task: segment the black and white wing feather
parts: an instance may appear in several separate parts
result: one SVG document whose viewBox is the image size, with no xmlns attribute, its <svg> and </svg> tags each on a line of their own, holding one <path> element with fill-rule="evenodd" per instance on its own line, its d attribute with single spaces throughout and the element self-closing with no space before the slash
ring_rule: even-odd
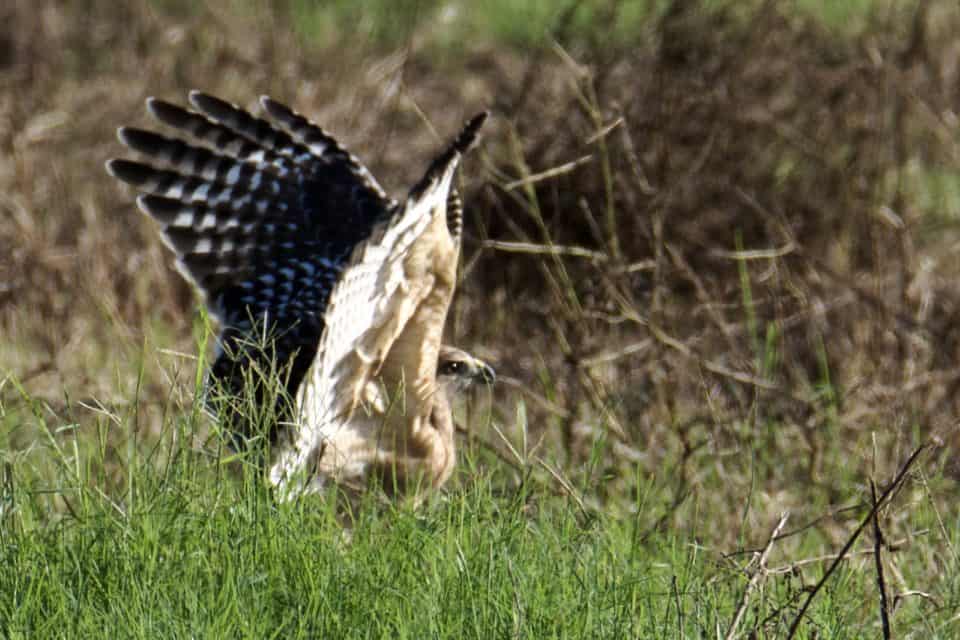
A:
<svg viewBox="0 0 960 640">
<path fill-rule="evenodd" d="M 140 190 L 139 207 L 161 224 L 164 238 L 177 255 L 179 269 L 201 290 L 212 313 L 221 324 L 218 355 L 211 369 L 211 382 L 227 397 L 241 397 L 251 381 L 273 369 L 286 381 L 287 397 L 292 399 L 314 359 L 325 327 L 324 312 L 331 293 L 354 249 L 397 209 L 367 170 L 329 135 L 292 110 L 264 96 L 260 102 L 274 124 L 212 96 L 194 91 L 189 97 L 191 110 L 151 97 L 146 106 L 155 119 L 193 138 L 193 143 L 136 128 L 121 128 L 118 135 L 123 144 L 142 155 L 145 162 L 117 159 L 107 162 L 108 172 Z M 253 384 L 259 400 L 272 396 L 264 384 Z"/>
</svg>

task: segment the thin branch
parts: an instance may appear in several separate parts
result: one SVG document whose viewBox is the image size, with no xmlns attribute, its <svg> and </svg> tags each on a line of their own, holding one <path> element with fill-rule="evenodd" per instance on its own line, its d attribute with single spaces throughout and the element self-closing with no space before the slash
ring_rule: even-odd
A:
<svg viewBox="0 0 960 640">
<path fill-rule="evenodd" d="M 678 633 L 678 637 L 683 637 L 687 634 L 684 633 L 684 625 L 683 610 L 678 587 L 676 575 L 674 574 L 671 578 L 671 589 L 674 600 L 674 604 L 677 611 Z"/>
<path fill-rule="evenodd" d="M 772 531 L 758 561 L 757 567 L 753 574 L 744 591 L 739 605 L 732 622 L 725 636 L 725 640 L 732 640 L 735 636 L 738 627 L 748 606 L 750 594 L 767 574 L 766 563 L 774 543 L 788 520 L 789 512 L 785 512 L 780 515 L 780 519 Z"/>
<path fill-rule="evenodd" d="M 561 418 L 566 419 L 570 417 L 570 411 L 563 407 L 553 402 L 544 396 L 536 392 L 527 385 L 521 380 L 509 376 L 501 375 L 498 371 L 497 378 L 497 385 L 502 384 L 506 386 L 517 390 L 545 410 L 554 415 Z"/>
<path fill-rule="evenodd" d="M 796 528 L 784 533 L 780 534 L 777 540 L 780 540 L 797 535 L 805 531 L 818 525 L 826 520 L 834 519 L 838 516 L 847 512 L 858 510 L 865 506 L 865 502 L 852 505 L 846 506 L 835 509 L 812 520 Z M 762 551 L 762 549 L 756 548 L 750 549 L 748 548 L 726 553 L 723 557 L 728 558 L 747 553 L 756 553 Z M 836 556 L 830 555 L 831 559 Z"/>
<path fill-rule="evenodd" d="M 581 497 L 572 486 L 560 473 L 541 458 L 537 457 L 534 461 L 545 470 L 559 492 L 566 495 L 576 503 L 584 516 L 591 517 L 591 513 Z M 527 472 L 528 467 L 513 460 L 494 445 L 476 436 L 472 437 L 468 430 L 458 424 L 455 428 L 456 432 L 462 436 L 470 438 L 492 454 L 505 464 L 522 475 Z"/>
<path fill-rule="evenodd" d="M 893 609 L 896 610 L 900 602 L 908 597 L 920 597 L 930 602 L 934 606 L 938 608 L 943 608 L 943 603 L 937 598 L 929 593 L 918 590 L 908 590 L 895 595 L 894 600 Z"/>
<path fill-rule="evenodd" d="M 649 349 L 652 345 L 652 340 L 647 338 L 615 350 L 606 351 L 582 357 L 578 363 L 583 366 L 592 366 L 607 363 Z"/>
<path fill-rule="evenodd" d="M 563 478 L 559 471 L 553 468 L 545 461 L 542 458 L 536 457 L 535 462 L 545 469 L 566 494 L 576 503 L 583 515 L 588 517 L 592 515 L 581 497 L 567 480 Z"/>
<path fill-rule="evenodd" d="M 874 546 L 873 551 L 876 569 L 880 601 L 880 609 L 883 634 L 884 640 L 890 640 L 891 634 L 889 616 L 889 605 L 886 584 L 884 576 L 882 554 L 882 548 L 884 543 L 884 539 L 879 522 L 879 510 L 875 508 L 873 516 Z M 872 478 L 870 482 L 872 500 L 875 507 L 877 502 L 876 485 Z"/>
<path fill-rule="evenodd" d="M 720 249 L 714 249 L 709 251 L 710 256 L 734 260 L 748 260 L 771 259 L 782 257 L 787 255 L 795 251 L 798 247 L 791 241 L 782 247 L 771 249 L 762 249 L 731 251 Z"/>
<path fill-rule="evenodd" d="M 605 137 L 624 122 L 622 115 L 590 136 L 584 141 L 584 144 L 592 144 L 602 138 Z"/>
<path fill-rule="evenodd" d="M 843 557 L 838 554 L 830 554 L 803 559 L 784 565 L 769 569 L 768 573 L 772 575 L 794 574 L 804 567 L 814 564 L 822 563 L 839 559 L 843 561 L 849 561 L 858 557 L 872 555 L 875 549 L 871 548 L 861 549 L 849 552 Z M 899 542 L 906 543 L 905 539 Z"/>
<path fill-rule="evenodd" d="M 885 300 L 860 286 L 847 277 L 835 271 L 817 257 L 806 252 L 802 246 L 796 242 L 786 225 L 781 223 L 780 227 L 787 239 L 787 246 L 793 246 L 793 253 L 815 267 L 819 273 L 847 289 L 856 296 L 858 300 L 882 314 L 892 319 L 898 324 L 899 328 L 926 338 L 930 337 L 931 331 L 926 326 L 903 313 L 891 308 Z M 761 204 L 758 200 L 744 190 L 737 188 L 735 192 L 742 202 L 759 214 L 771 220 L 776 220 L 779 218 Z"/>
<path fill-rule="evenodd" d="M 539 244 L 527 242 L 519 242 L 492 240 L 485 240 L 482 247 L 512 253 L 520 253 L 536 255 L 569 256 L 599 261 L 606 261 L 609 257 L 605 253 L 576 246 L 567 246 L 548 244 Z"/>
<path fill-rule="evenodd" d="M 647 322 L 647 326 L 655 338 L 662 344 L 697 362 L 700 366 L 717 375 L 728 378 L 747 385 L 770 391 L 780 391 L 779 386 L 768 380 L 763 379 L 744 372 L 737 371 L 718 363 L 706 359 L 693 352 L 689 347 L 667 333 L 651 322 Z"/>
<path fill-rule="evenodd" d="M 810 606 L 813 600 L 839 565 L 875 514 L 887 501 L 899 487 L 921 452 L 927 448 L 928 444 L 923 444 L 914 451 L 905 463 L 892 482 L 874 504 L 870 512 L 857 528 L 842 548 L 837 558 L 830 566 L 821 579 L 809 594 L 797 615 L 792 622 L 787 638 L 789 640 L 794 637 L 806 612 Z"/>
<path fill-rule="evenodd" d="M 587 155 L 536 174 L 531 174 L 503 185 L 503 188 L 508 191 L 540 182 L 571 172 L 578 167 L 592 160 L 592 155 Z"/>
</svg>

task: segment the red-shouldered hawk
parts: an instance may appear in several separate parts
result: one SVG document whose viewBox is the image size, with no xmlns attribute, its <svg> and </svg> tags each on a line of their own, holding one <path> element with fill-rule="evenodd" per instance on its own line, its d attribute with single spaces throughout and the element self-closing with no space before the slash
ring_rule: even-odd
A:
<svg viewBox="0 0 960 640">
<path fill-rule="evenodd" d="M 221 402 L 213 403 L 241 444 L 251 435 L 249 409 L 237 409 L 235 399 L 251 395 L 272 417 L 275 448 L 268 477 L 287 494 L 321 486 L 328 480 L 355 485 L 376 476 L 388 490 L 406 490 L 413 484 L 438 487 L 447 480 L 455 463 L 454 428 L 446 387 L 449 381 L 494 380 L 493 369 L 465 352 L 441 345 L 441 336 L 455 286 L 463 212 L 452 180 L 463 153 L 472 145 L 487 113 L 474 116 L 400 204 L 388 197 L 366 168 L 323 130 L 289 108 L 265 96 L 260 101 L 272 123 L 211 95 L 191 92 L 191 110 L 151 97 L 146 107 L 158 121 L 194 138 L 196 145 L 138 128 L 120 128 L 120 141 L 146 158 L 149 164 L 123 159 L 108 160 L 108 173 L 142 191 L 137 205 L 158 222 L 183 274 L 196 285 L 221 328 L 209 385 Z"/>
</svg>

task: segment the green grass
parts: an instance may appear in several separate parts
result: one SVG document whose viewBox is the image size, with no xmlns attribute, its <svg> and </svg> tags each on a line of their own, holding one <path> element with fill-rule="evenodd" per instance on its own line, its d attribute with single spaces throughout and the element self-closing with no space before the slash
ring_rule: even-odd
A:
<svg viewBox="0 0 960 640">
<path fill-rule="evenodd" d="M 630 0 L 615 2 L 604 0 L 550 2 L 542 0 L 484 0 L 477 2 L 445 0 L 373 0 L 362 4 L 346 1 L 290 0 L 285 6 L 297 31 L 305 41 L 324 46 L 337 42 L 389 50 L 415 43 L 435 47 L 448 52 L 468 50 L 475 46 L 504 45 L 522 51 L 544 46 L 557 37 L 583 39 L 612 48 L 633 46 L 640 42 L 654 20 L 670 7 L 670 0 Z M 830 0 L 798 0 L 796 7 L 801 13 L 821 21 L 828 26 L 849 30 L 861 27 L 867 17 L 890 8 L 887 0 L 858 0 L 854 2 L 834 2 Z M 174 0 L 153 0 L 162 9 L 180 15 L 195 11 L 195 5 Z M 708 0 L 703 6 L 746 8 L 728 0 Z M 242 0 L 249 10 L 263 10 L 260 0 Z"/>
<path fill-rule="evenodd" d="M 415 510 L 406 503 L 387 504 L 370 497 L 352 513 L 337 510 L 334 500 L 316 496 L 279 504 L 254 470 L 218 463 L 218 442 L 204 437 L 206 421 L 188 408 L 168 407 L 159 438 L 138 434 L 136 402 L 123 411 L 75 421 L 53 419 L 42 403 L 8 397 L 0 409 L 5 440 L 27 427 L 40 437 L 27 449 L 3 445 L 3 474 L 0 486 L 0 636 L 7 638 L 85 637 L 406 638 L 545 638 L 712 637 L 728 629 L 746 586 L 748 553 L 727 557 L 710 543 L 715 515 L 697 493 L 681 508 L 683 526 L 661 529 L 649 519 L 661 513 L 675 470 L 653 478 L 637 472 L 632 509 L 621 516 L 583 506 L 530 469 L 519 483 L 504 481 L 510 474 L 483 459 L 483 451 L 467 447 L 459 484 Z M 858 557 L 832 577 L 808 613 L 800 637 L 857 638 L 877 635 L 876 588 L 868 557 Z M 780 637 L 827 563 L 767 577 L 762 595 L 753 597 L 739 629 Z M 956 623 L 923 615 L 924 600 L 906 599 L 896 620 L 933 637 L 950 637 Z M 813 531 L 782 542 L 790 557 L 773 553 L 770 568 L 821 552 L 825 541 Z M 956 558 L 927 558 L 950 566 L 936 594 L 945 608 L 960 597 Z M 913 528 L 935 528 L 937 513 L 921 504 L 912 508 Z M 743 530 L 745 547 L 762 546 L 769 530 Z M 921 563 L 901 567 L 909 582 Z M 573 487 L 574 494 L 585 495 L 595 487 Z"/>
</svg>

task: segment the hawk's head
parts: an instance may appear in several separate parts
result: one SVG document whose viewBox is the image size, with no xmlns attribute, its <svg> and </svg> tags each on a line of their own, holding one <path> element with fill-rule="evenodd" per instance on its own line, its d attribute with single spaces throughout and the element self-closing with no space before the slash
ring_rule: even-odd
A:
<svg viewBox="0 0 960 640">
<path fill-rule="evenodd" d="M 477 382 L 482 382 L 489 385 L 495 381 L 495 371 L 490 365 L 462 350 L 442 344 L 439 354 L 437 372 L 437 379 L 439 383 L 444 384 L 455 390 L 462 390 Z"/>
</svg>

